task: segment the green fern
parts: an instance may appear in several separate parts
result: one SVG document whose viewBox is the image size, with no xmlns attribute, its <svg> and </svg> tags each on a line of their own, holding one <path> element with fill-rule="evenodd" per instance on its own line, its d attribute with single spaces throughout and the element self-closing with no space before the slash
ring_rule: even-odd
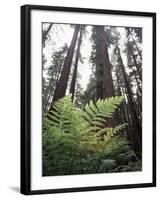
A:
<svg viewBox="0 0 160 200">
<path fill-rule="evenodd" d="M 117 136 L 119 132 L 123 130 L 127 123 L 123 124 L 114 127 L 106 127 L 106 119 L 113 117 L 116 110 L 123 100 L 123 97 L 115 97 L 107 98 L 104 100 L 98 100 L 95 104 L 91 101 L 85 106 L 84 110 L 76 107 L 72 101 L 70 96 L 66 96 L 54 103 L 52 111 L 44 118 L 43 127 L 43 175 L 52 175 L 75 174 L 109 172 L 115 169 L 116 172 L 118 166 L 124 164 L 124 165 L 135 157 L 135 153 L 131 148 L 126 138 L 124 138 Z M 124 155 L 125 159 L 122 159 Z"/>
<path fill-rule="evenodd" d="M 85 110 L 82 113 L 83 117 L 84 117 L 90 126 L 91 122 L 93 124 L 95 121 L 104 122 L 104 118 L 108 118 L 113 117 L 113 115 L 118 106 L 122 103 L 123 99 L 124 98 L 120 96 L 120 97 L 117 96 L 115 97 L 106 98 L 105 100 L 101 100 L 99 99 L 95 104 L 91 101 L 85 106 Z"/>
</svg>

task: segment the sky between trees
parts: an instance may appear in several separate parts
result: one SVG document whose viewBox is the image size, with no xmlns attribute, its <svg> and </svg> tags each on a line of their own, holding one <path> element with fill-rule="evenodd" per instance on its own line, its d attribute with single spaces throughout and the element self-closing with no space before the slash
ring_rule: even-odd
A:
<svg viewBox="0 0 160 200">
<path fill-rule="evenodd" d="M 45 68 L 47 69 L 49 65 L 51 65 L 52 60 L 51 57 L 54 51 L 58 51 L 61 48 L 66 44 L 69 46 L 71 41 L 74 29 L 70 25 L 66 24 L 54 24 L 51 30 L 50 31 L 50 35 L 47 41 L 46 42 L 46 46 L 43 50 L 46 59 Z M 81 49 L 80 51 L 83 58 L 83 64 L 79 63 L 79 73 L 81 76 L 80 83 L 82 87 L 82 88 L 84 92 L 86 88 L 91 74 L 92 63 L 90 63 L 90 58 L 91 54 L 92 44 L 93 43 L 91 39 L 92 35 L 92 26 L 87 25 L 85 29 L 86 31 L 85 36 L 81 45 Z M 125 31 L 123 27 L 116 27 L 117 31 L 122 34 L 119 43 L 120 41 L 121 48 L 124 48 L 124 43 L 126 39 L 125 35 Z M 43 25 L 43 29 L 46 30 L 49 25 L 48 23 L 44 23 Z M 126 65 L 126 55 L 122 53 L 122 56 L 124 60 L 124 64 Z M 113 49 L 112 45 L 109 49 L 109 53 L 111 54 L 113 50 Z M 47 76 L 45 72 L 43 76 Z M 54 41 L 51 39 L 54 38 Z M 74 61 L 72 64 L 73 65 Z"/>
</svg>

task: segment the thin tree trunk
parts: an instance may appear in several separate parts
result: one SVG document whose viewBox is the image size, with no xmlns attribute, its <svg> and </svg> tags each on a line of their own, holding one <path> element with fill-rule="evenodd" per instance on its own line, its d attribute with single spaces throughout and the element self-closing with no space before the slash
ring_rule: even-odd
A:
<svg viewBox="0 0 160 200">
<path fill-rule="evenodd" d="M 101 28 L 103 31 L 102 27 L 98 26 L 96 26 L 96 97 L 97 101 L 99 99 L 103 99 L 103 63 L 102 59 L 101 50 L 100 52 L 102 42 L 101 39 L 102 39 L 101 36 Z"/>
<path fill-rule="evenodd" d="M 43 107 L 43 114 L 45 114 L 48 110 L 52 101 L 53 96 L 55 88 L 56 88 L 59 78 L 59 74 L 60 75 L 64 60 L 64 59 L 59 63 L 58 61 L 57 66 L 58 66 L 57 70 L 53 72 L 54 65 L 52 68 L 52 72 L 49 82 L 47 89 L 46 101 Z M 61 53 L 60 57 L 64 56 Z"/>
<path fill-rule="evenodd" d="M 142 153 L 142 128 L 137 115 L 137 110 L 136 110 L 134 102 L 132 98 L 132 94 L 131 89 L 129 83 L 127 79 L 126 73 L 123 63 L 121 56 L 120 50 L 117 44 L 117 48 L 120 61 L 122 73 L 123 73 L 125 84 L 128 95 L 128 100 L 129 102 L 132 115 L 132 118 L 134 126 L 137 143 L 136 141 L 136 147 L 137 153 Z"/>
<path fill-rule="evenodd" d="M 69 75 L 71 67 L 73 56 L 76 43 L 79 30 L 79 25 L 77 25 L 76 24 L 75 29 L 71 43 L 66 57 L 65 59 L 63 68 L 61 74 L 59 81 L 57 84 L 52 102 L 52 103 L 65 96 L 66 91 L 67 87 L 68 79 L 69 79 Z"/>
<path fill-rule="evenodd" d="M 128 133 L 128 139 L 131 141 L 132 145 L 132 146 L 136 153 L 138 151 L 137 146 L 137 139 L 136 138 L 134 126 L 132 122 L 132 113 L 131 115 L 132 111 L 131 112 L 130 107 L 127 103 L 126 106 L 126 117 L 129 124 L 128 131 L 129 135 Z"/>
<path fill-rule="evenodd" d="M 131 28 L 126 28 L 126 29 L 128 33 L 128 36 L 129 34 L 132 38 L 132 40 L 137 50 L 139 56 L 142 62 L 142 55 L 138 47 L 136 42 L 130 29 Z"/>
<path fill-rule="evenodd" d="M 44 107 L 44 112 L 43 113 L 45 114 L 47 112 L 48 108 L 50 105 L 50 100 L 53 92 L 56 87 L 57 83 L 58 83 L 59 77 L 61 71 L 61 67 L 60 67 L 57 73 L 52 75 L 51 80 L 50 78 L 48 89 L 48 94 L 46 104 Z M 55 83 L 54 82 L 53 76 L 55 75 L 56 76 Z M 53 84 L 55 84 L 55 87 L 53 87 Z"/>
<path fill-rule="evenodd" d="M 80 29 L 80 36 L 79 37 L 77 50 L 76 55 L 74 69 L 72 77 L 71 85 L 70 90 L 70 94 L 72 94 L 72 100 L 74 100 L 75 89 L 76 81 L 77 74 L 78 62 L 80 54 L 80 49 L 82 41 L 82 26 Z"/>
<path fill-rule="evenodd" d="M 120 122 L 121 120 L 121 123 L 126 123 L 126 117 L 124 107 L 125 109 L 125 102 L 122 102 L 121 106 L 120 104 L 118 115 L 119 113 L 119 117 L 118 118 Z M 117 81 L 116 79 L 117 83 L 117 94 L 116 95 L 120 96 L 124 96 L 123 95 L 121 91 L 121 87 L 122 87 L 120 82 L 120 78 L 117 72 L 117 69 L 115 68 L 116 71 L 115 72 L 116 77 Z M 126 129 L 126 127 L 124 131 L 125 132 L 125 136 L 127 132 Z"/>
<path fill-rule="evenodd" d="M 134 38 L 130 30 L 129 31 L 130 36 L 131 34 L 132 40 L 137 50 L 139 56 L 142 62 L 142 56 L 140 51 Z"/>
<path fill-rule="evenodd" d="M 138 64 L 135 56 L 130 48 L 130 46 L 128 49 L 130 52 L 134 62 L 136 68 L 140 79 L 142 82 L 142 72 L 141 74 L 140 66 Z"/>
<path fill-rule="evenodd" d="M 120 105 L 121 117 L 121 123 L 125 123 L 128 122 L 128 126 L 125 129 L 126 135 L 129 140 L 131 143 L 133 148 L 135 148 L 135 141 L 133 137 L 133 129 L 130 117 L 129 118 L 129 114 L 128 111 L 129 113 L 127 106 L 127 102 L 123 102 L 121 106 Z M 116 76 L 118 87 L 118 96 L 124 96 L 126 88 L 125 89 L 122 82 L 121 80 L 120 82 L 121 78 L 118 72 L 117 71 L 119 69 L 115 68 L 116 69 L 115 73 L 116 72 Z M 122 88 L 122 92 L 121 90 L 120 88 Z"/>
<path fill-rule="evenodd" d="M 142 98 L 143 97 L 139 96 L 138 92 L 136 95 L 137 95 L 137 108 L 140 118 L 141 122 L 142 120 Z"/>
<path fill-rule="evenodd" d="M 136 75 L 137 74 L 134 75 L 138 89 L 139 93 L 142 94 L 142 88 L 140 86 L 140 82 L 139 84 L 138 79 Z"/>
</svg>

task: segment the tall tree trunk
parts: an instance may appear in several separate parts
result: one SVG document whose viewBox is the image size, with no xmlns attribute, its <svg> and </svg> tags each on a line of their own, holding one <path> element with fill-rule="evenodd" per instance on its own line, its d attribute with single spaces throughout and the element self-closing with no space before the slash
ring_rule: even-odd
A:
<svg viewBox="0 0 160 200">
<path fill-rule="evenodd" d="M 131 35 L 132 39 L 137 50 L 139 56 L 142 62 L 142 56 L 140 51 L 134 38 L 133 37 L 132 33 Z"/>
<path fill-rule="evenodd" d="M 142 56 L 140 51 L 134 38 L 132 33 L 130 29 L 127 29 L 128 32 L 131 37 L 133 42 L 135 46 L 139 56 L 142 62 Z"/>
<path fill-rule="evenodd" d="M 96 26 L 96 43 L 95 41 L 96 45 L 96 99 L 103 99 L 103 75 L 104 71 L 103 66 L 104 64 L 102 60 L 102 55 L 100 50 L 101 48 L 102 43 L 101 32 L 102 32 L 104 27 L 98 26 Z"/>
<path fill-rule="evenodd" d="M 139 56 L 142 62 L 142 56 L 141 51 L 140 51 L 134 38 L 132 33 L 132 29 L 131 31 L 132 28 L 126 28 L 127 33 L 128 37 L 130 35 L 132 39 L 133 43 L 135 46 Z"/>
<path fill-rule="evenodd" d="M 137 151 L 137 141 L 135 133 L 135 131 L 132 118 L 132 112 L 130 108 L 130 106 L 127 102 L 125 105 L 126 118 L 128 123 L 129 123 L 128 132 L 128 137 L 129 141 L 131 141 L 132 146 L 136 153 Z"/>
<path fill-rule="evenodd" d="M 106 43 L 107 38 L 104 28 L 104 26 L 96 26 L 96 74 L 97 82 L 96 86 L 97 92 L 97 99 L 105 99 L 103 98 L 114 96 L 113 79 L 112 80 L 111 68 L 111 64 L 109 60 L 109 56 L 108 52 L 107 41 Z M 106 122 L 106 127 L 112 127 L 116 125 L 118 120 L 118 115 L 115 115 L 114 118 L 107 119 Z"/>
<path fill-rule="evenodd" d="M 136 74 L 134 76 L 135 78 L 138 90 L 138 92 L 140 93 L 140 97 L 142 94 L 142 89 L 139 82 L 137 77 Z"/>
<path fill-rule="evenodd" d="M 138 93 L 136 94 L 137 98 L 137 108 L 141 122 L 142 120 L 142 98 Z"/>
<path fill-rule="evenodd" d="M 108 47 L 107 48 L 106 38 L 106 34 L 104 28 L 104 26 L 96 26 L 96 33 L 97 39 L 96 50 L 97 68 L 96 73 L 97 71 L 97 99 L 99 98 L 103 98 L 110 97 L 114 95 L 113 81 L 112 79 L 111 68 L 111 64 L 109 60 Z"/>
<path fill-rule="evenodd" d="M 61 71 L 61 66 L 58 71 L 57 70 L 56 74 L 52 74 L 51 78 L 49 82 L 48 89 L 48 94 L 47 98 L 46 103 L 44 106 L 43 113 L 45 114 L 48 110 L 48 109 L 50 106 L 50 104 L 52 100 L 52 97 L 51 99 L 54 89 L 55 89 L 58 82 L 60 73 Z M 56 77 L 54 81 L 53 75 L 54 76 Z M 56 86 L 53 86 L 54 85 Z"/>
<path fill-rule="evenodd" d="M 74 100 L 75 89 L 76 81 L 77 74 L 78 62 L 80 54 L 80 49 L 82 41 L 82 26 L 80 29 L 80 36 L 79 37 L 77 50 L 76 55 L 74 68 L 72 78 L 70 90 L 70 92 L 72 95 L 72 100 Z"/>
<path fill-rule="evenodd" d="M 127 137 L 131 143 L 132 146 L 135 150 L 135 148 L 134 131 L 132 125 L 131 119 L 129 115 L 129 113 L 128 106 L 126 101 L 125 101 L 121 104 L 120 108 L 120 112 L 121 118 L 120 116 L 121 122 L 121 123 L 125 123 L 127 122 L 128 124 L 126 128 L 125 129 L 125 133 Z M 115 67 L 115 73 L 117 81 L 117 91 L 118 91 L 117 95 L 120 96 L 124 96 L 126 93 L 126 88 L 124 86 L 124 82 L 121 74 L 119 68 Z"/>
<path fill-rule="evenodd" d="M 122 103 L 119 108 L 118 115 L 119 115 L 118 118 L 121 123 L 126 123 L 126 119 L 125 108 L 125 102 L 122 102 Z M 121 87 L 122 89 L 122 85 L 120 80 L 122 79 L 119 77 L 118 71 L 117 73 L 117 68 L 115 68 L 115 74 L 117 83 L 116 94 L 118 96 L 122 96 L 125 94 L 122 94 Z M 125 128 L 124 131 L 126 136 L 127 131 L 125 131 L 129 129 Z"/>
<path fill-rule="evenodd" d="M 64 97 L 66 92 L 68 80 L 69 79 L 69 75 L 71 67 L 73 56 L 76 43 L 79 30 L 79 25 L 76 25 L 75 28 L 71 43 L 69 48 L 68 51 L 67 55 L 65 59 L 63 68 L 61 74 L 59 81 L 57 84 L 52 102 L 52 103 L 56 101 L 60 98 Z"/>
<path fill-rule="evenodd" d="M 121 68 L 124 78 L 126 88 L 128 96 L 127 95 L 129 103 L 132 116 L 133 123 L 136 137 L 136 141 L 137 139 L 135 150 L 136 148 L 137 153 L 142 153 L 142 128 L 137 115 L 137 111 L 135 107 L 134 100 L 132 98 L 132 94 L 130 85 L 128 80 L 127 79 L 126 73 L 122 59 L 119 47 L 118 48 L 118 44 L 117 46 L 118 54 L 121 66 Z"/>
<path fill-rule="evenodd" d="M 140 79 L 141 82 L 142 80 L 142 75 L 140 67 L 137 62 L 136 57 L 133 53 L 131 49 L 131 48 L 130 44 L 128 49 L 130 52 L 132 57 L 136 68 Z"/>
<path fill-rule="evenodd" d="M 103 50 L 106 50 L 105 54 L 104 52 L 103 55 L 104 57 L 103 58 L 106 63 L 104 66 L 103 84 L 104 94 L 104 98 L 109 97 L 115 96 L 114 95 L 114 90 L 113 83 L 112 74 L 111 72 L 112 66 L 109 60 L 108 48 L 107 47 L 106 42 L 105 44 L 106 48 Z"/>
</svg>

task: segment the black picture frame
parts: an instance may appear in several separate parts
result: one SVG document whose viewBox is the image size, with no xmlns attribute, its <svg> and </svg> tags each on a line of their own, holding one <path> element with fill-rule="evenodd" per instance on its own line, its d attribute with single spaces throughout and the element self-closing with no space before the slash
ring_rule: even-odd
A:
<svg viewBox="0 0 160 200">
<path fill-rule="evenodd" d="M 101 190 L 134 188 L 147 187 L 156 187 L 156 13 L 144 12 L 125 11 L 115 10 L 106 10 L 83 8 L 61 7 L 48 6 L 40 5 L 25 5 L 21 7 L 21 184 L 21 193 L 26 195 L 41 194 L 57 193 L 86 191 Z M 123 185 L 101 186 L 88 187 L 68 188 L 55 189 L 43 190 L 31 190 L 31 116 L 31 69 L 31 50 L 30 52 L 31 46 L 31 10 L 59 11 L 70 12 L 91 13 L 98 14 L 96 13 L 113 15 L 134 16 L 151 17 L 153 21 L 152 33 L 153 33 L 152 43 L 153 51 L 153 61 L 152 65 L 153 69 L 153 88 L 152 94 L 153 94 L 152 98 L 153 102 L 152 109 L 153 107 L 153 130 L 152 134 L 153 140 L 153 147 L 152 151 L 153 161 L 152 166 L 153 170 L 152 175 L 152 183 L 128 184 Z"/>
</svg>

